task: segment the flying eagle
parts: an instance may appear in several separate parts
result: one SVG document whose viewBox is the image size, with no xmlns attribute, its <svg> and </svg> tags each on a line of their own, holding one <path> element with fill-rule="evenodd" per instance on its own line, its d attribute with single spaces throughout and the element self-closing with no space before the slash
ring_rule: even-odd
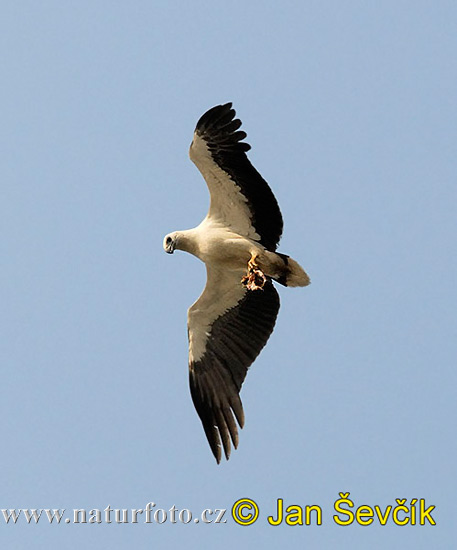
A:
<svg viewBox="0 0 457 550">
<path fill-rule="evenodd" d="M 279 308 L 279 296 L 271 281 L 287 286 L 307 286 L 311 280 L 299 264 L 287 255 L 275 252 L 283 230 L 282 216 L 277 202 L 268 184 L 251 164 L 246 154 L 250 147 L 244 140 L 247 133 L 239 130 L 241 123 L 230 103 L 211 108 L 198 121 L 190 148 L 190 157 L 206 181 L 210 194 L 210 206 L 206 218 L 196 228 L 170 233 L 165 237 L 163 245 L 166 252 L 172 254 L 176 249 L 192 253 L 206 264 L 207 282 L 201 295 L 188 311 L 189 367 L 190 389 L 194 405 L 200 418 L 211 449 L 218 464 L 221 459 L 221 440 L 227 460 L 231 453 L 231 440 L 236 449 L 238 445 L 238 433 L 235 417 L 241 429 L 244 424 L 244 413 L 239 393 L 249 367 L 265 345 L 274 328 Z"/>
</svg>

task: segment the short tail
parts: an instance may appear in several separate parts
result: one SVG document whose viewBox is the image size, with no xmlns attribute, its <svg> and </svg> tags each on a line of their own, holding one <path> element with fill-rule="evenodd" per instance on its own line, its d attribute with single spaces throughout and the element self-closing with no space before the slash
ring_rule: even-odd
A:
<svg viewBox="0 0 457 550">
<path fill-rule="evenodd" d="M 295 260 L 284 254 L 280 253 L 276 253 L 281 259 L 283 263 L 283 267 L 281 268 L 279 276 L 274 278 L 279 283 L 287 287 L 296 287 L 309 285 L 311 281 L 308 275 L 300 265 Z"/>
</svg>

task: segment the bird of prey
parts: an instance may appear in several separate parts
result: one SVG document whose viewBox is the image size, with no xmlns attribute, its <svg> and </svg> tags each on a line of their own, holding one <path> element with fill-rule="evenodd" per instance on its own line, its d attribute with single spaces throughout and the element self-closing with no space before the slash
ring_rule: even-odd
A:
<svg viewBox="0 0 457 550">
<path fill-rule="evenodd" d="M 282 216 L 277 202 L 268 184 L 252 165 L 246 154 L 251 146 L 245 142 L 246 132 L 239 130 L 241 123 L 230 103 L 211 108 L 198 121 L 190 148 L 189 155 L 206 181 L 210 194 L 210 207 L 207 215 L 197 228 L 169 233 L 164 239 L 163 247 L 167 253 L 182 250 L 193 254 L 205 263 L 207 272 L 207 283 L 201 295 L 188 311 L 189 373 L 191 396 L 217 464 L 221 459 L 221 441 L 226 458 L 230 457 L 231 445 L 238 446 L 238 432 L 235 417 L 241 429 L 244 424 L 244 413 L 239 394 L 248 369 L 265 345 L 274 328 L 279 308 L 279 296 L 271 281 L 290 287 L 309 285 L 310 280 L 303 268 L 289 256 L 275 252 L 283 230 Z"/>
</svg>

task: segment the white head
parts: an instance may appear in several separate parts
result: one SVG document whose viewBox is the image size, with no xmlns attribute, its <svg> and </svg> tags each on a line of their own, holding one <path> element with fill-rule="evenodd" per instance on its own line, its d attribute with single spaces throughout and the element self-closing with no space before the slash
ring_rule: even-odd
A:
<svg viewBox="0 0 457 550">
<path fill-rule="evenodd" d="M 172 254 L 177 247 L 178 238 L 179 234 L 178 232 L 174 232 L 165 236 L 163 243 L 163 247 L 166 252 L 170 254 Z"/>
</svg>

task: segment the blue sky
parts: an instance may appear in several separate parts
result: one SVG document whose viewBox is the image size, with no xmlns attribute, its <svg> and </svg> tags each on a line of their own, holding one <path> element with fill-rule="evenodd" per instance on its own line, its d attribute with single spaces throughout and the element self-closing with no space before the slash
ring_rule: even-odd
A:
<svg viewBox="0 0 457 550">
<path fill-rule="evenodd" d="M 227 524 L 59 524 L 1 524 L 0 538 L 5 548 L 243 548 L 256 544 L 266 548 L 450 548 L 454 545 L 456 334 L 456 279 L 457 7 L 453 1 L 318 2 L 3 2 L 0 26 L 2 79 L 1 99 L 0 228 L 1 279 L 0 508 L 66 508 L 114 508 L 188 508 L 197 516 L 204 508 L 227 508 Z M 247 421 L 230 461 L 215 465 L 188 390 L 186 311 L 205 285 L 204 264 L 184 253 L 167 256 L 161 248 L 164 234 L 197 225 L 207 212 L 207 188 L 187 154 L 196 120 L 211 106 L 232 100 L 253 148 L 249 157 L 275 191 L 286 223 L 280 250 L 294 256 L 309 272 L 313 284 L 305 289 L 279 289 L 282 305 L 275 333 L 249 373 L 241 393 Z M 356 505 L 396 506 L 396 499 L 425 499 L 434 509 L 435 526 L 336 525 L 332 518 L 339 492 L 348 492 Z M 266 520 L 279 497 L 287 504 L 322 506 L 323 526 L 269 526 Z M 232 504 L 243 496 L 258 502 L 260 519 L 249 527 L 240 527 L 228 516 Z"/>
</svg>

